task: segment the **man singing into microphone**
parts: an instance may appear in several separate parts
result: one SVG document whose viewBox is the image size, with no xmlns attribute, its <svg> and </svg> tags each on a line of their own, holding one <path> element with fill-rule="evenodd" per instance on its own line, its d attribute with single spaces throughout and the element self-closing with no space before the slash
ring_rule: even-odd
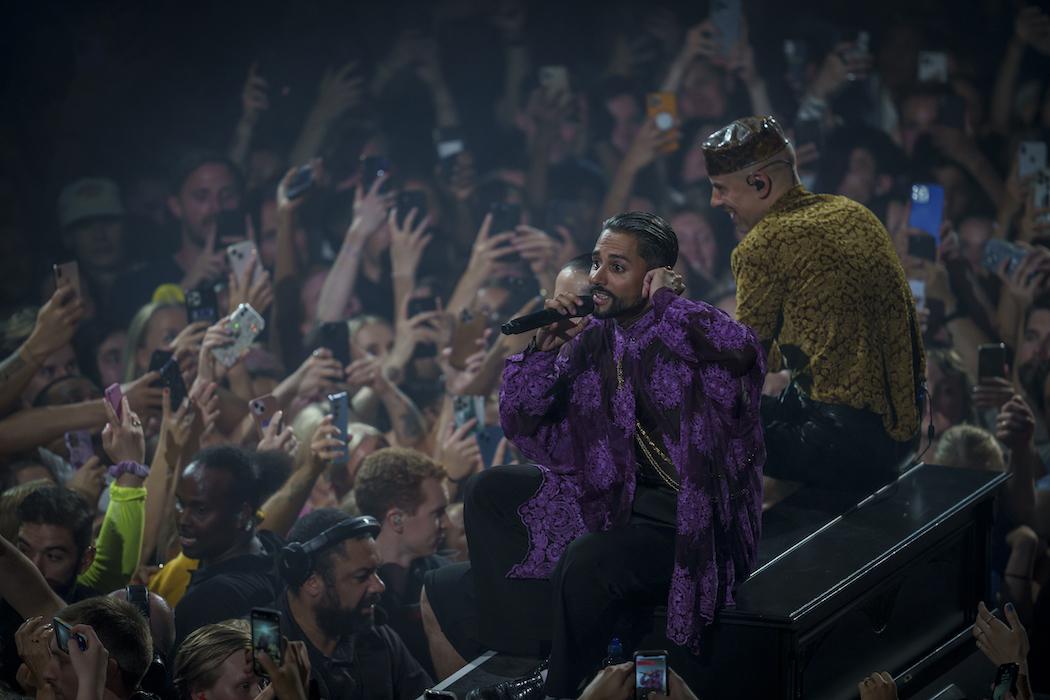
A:
<svg viewBox="0 0 1050 700">
<path fill-rule="evenodd" d="M 530 459 L 547 467 L 542 487 L 518 511 L 529 533 L 530 551 L 511 574 L 525 578 L 552 578 L 554 593 L 552 652 L 545 690 L 550 697 L 578 697 L 579 686 L 599 665 L 621 614 L 654 605 L 668 605 L 667 635 L 672 642 L 697 648 L 703 631 L 719 608 L 733 603 L 734 587 L 753 570 L 759 536 L 764 449 L 759 398 L 765 369 L 764 353 L 753 332 L 710 305 L 679 297 L 685 286 L 672 269 L 678 254 L 677 236 L 663 218 L 647 213 L 629 212 L 607 219 L 593 252 L 590 279 L 594 305 L 593 317 L 573 318 L 581 299 L 568 292 L 546 301 L 546 308 L 562 311 L 566 318 L 538 331 L 528 349 L 506 361 L 500 408 L 505 435 Z M 581 513 L 586 532 L 579 536 L 573 512 Z M 571 493 L 575 506 L 564 501 Z"/>
</svg>

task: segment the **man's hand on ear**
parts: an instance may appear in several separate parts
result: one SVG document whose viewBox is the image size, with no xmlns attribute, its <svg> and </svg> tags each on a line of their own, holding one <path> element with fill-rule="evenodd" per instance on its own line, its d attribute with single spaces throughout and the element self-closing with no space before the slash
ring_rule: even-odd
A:
<svg viewBox="0 0 1050 700">
<path fill-rule="evenodd" d="M 669 267 L 662 267 L 651 270 L 647 273 L 643 283 L 642 296 L 647 299 L 651 299 L 659 289 L 667 287 L 672 290 L 675 294 L 680 295 L 685 291 L 685 284 L 681 275 Z"/>
</svg>

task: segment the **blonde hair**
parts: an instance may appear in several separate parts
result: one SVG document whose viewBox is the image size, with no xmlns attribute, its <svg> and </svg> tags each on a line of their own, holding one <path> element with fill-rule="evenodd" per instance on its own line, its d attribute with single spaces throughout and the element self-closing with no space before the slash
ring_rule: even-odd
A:
<svg viewBox="0 0 1050 700">
<path fill-rule="evenodd" d="M 940 437 L 932 461 L 937 464 L 948 466 L 981 469 L 991 471 L 1005 471 L 1005 465 L 1002 450 L 991 433 L 976 426 L 962 424 L 951 427 Z"/>
<path fill-rule="evenodd" d="M 128 327 L 126 348 L 124 354 L 125 362 L 122 374 L 124 382 L 130 382 L 137 378 L 140 369 L 136 364 L 136 355 L 143 342 L 150 323 L 157 312 L 163 309 L 182 306 L 178 303 L 170 302 L 162 302 L 150 303 L 143 306 L 136 312 Z"/>
<path fill-rule="evenodd" d="M 233 654 L 242 651 L 251 651 L 252 645 L 250 629 L 247 621 L 238 619 L 205 625 L 190 633 L 179 647 L 175 660 L 173 679 L 180 700 L 190 700 L 193 693 L 210 688 L 219 680 L 223 663 Z"/>
</svg>

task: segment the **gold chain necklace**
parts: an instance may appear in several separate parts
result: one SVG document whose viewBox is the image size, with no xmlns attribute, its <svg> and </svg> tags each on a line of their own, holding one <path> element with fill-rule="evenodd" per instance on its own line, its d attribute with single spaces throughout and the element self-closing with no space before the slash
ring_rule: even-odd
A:
<svg viewBox="0 0 1050 700">
<path fill-rule="evenodd" d="M 636 429 L 635 440 L 643 455 L 664 483 L 674 491 L 679 492 L 681 487 L 660 465 L 661 461 L 670 467 L 672 474 L 675 470 L 674 463 L 666 453 L 658 447 L 656 443 L 645 430 L 636 417 Z M 618 357 L 616 364 L 618 387 L 621 391 L 624 387 L 622 367 L 622 361 Z"/>
</svg>

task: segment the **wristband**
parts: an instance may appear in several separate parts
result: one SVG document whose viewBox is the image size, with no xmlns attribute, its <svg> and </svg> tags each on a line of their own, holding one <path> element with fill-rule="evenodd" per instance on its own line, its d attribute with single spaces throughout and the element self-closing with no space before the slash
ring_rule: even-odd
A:
<svg viewBox="0 0 1050 700">
<path fill-rule="evenodd" d="M 130 460 L 126 460 L 114 465 L 110 466 L 108 470 L 108 475 L 115 479 L 125 474 L 129 473 L 140 478 L 145 479 L 150 473 L 150 467 Z"/>
</svg>

